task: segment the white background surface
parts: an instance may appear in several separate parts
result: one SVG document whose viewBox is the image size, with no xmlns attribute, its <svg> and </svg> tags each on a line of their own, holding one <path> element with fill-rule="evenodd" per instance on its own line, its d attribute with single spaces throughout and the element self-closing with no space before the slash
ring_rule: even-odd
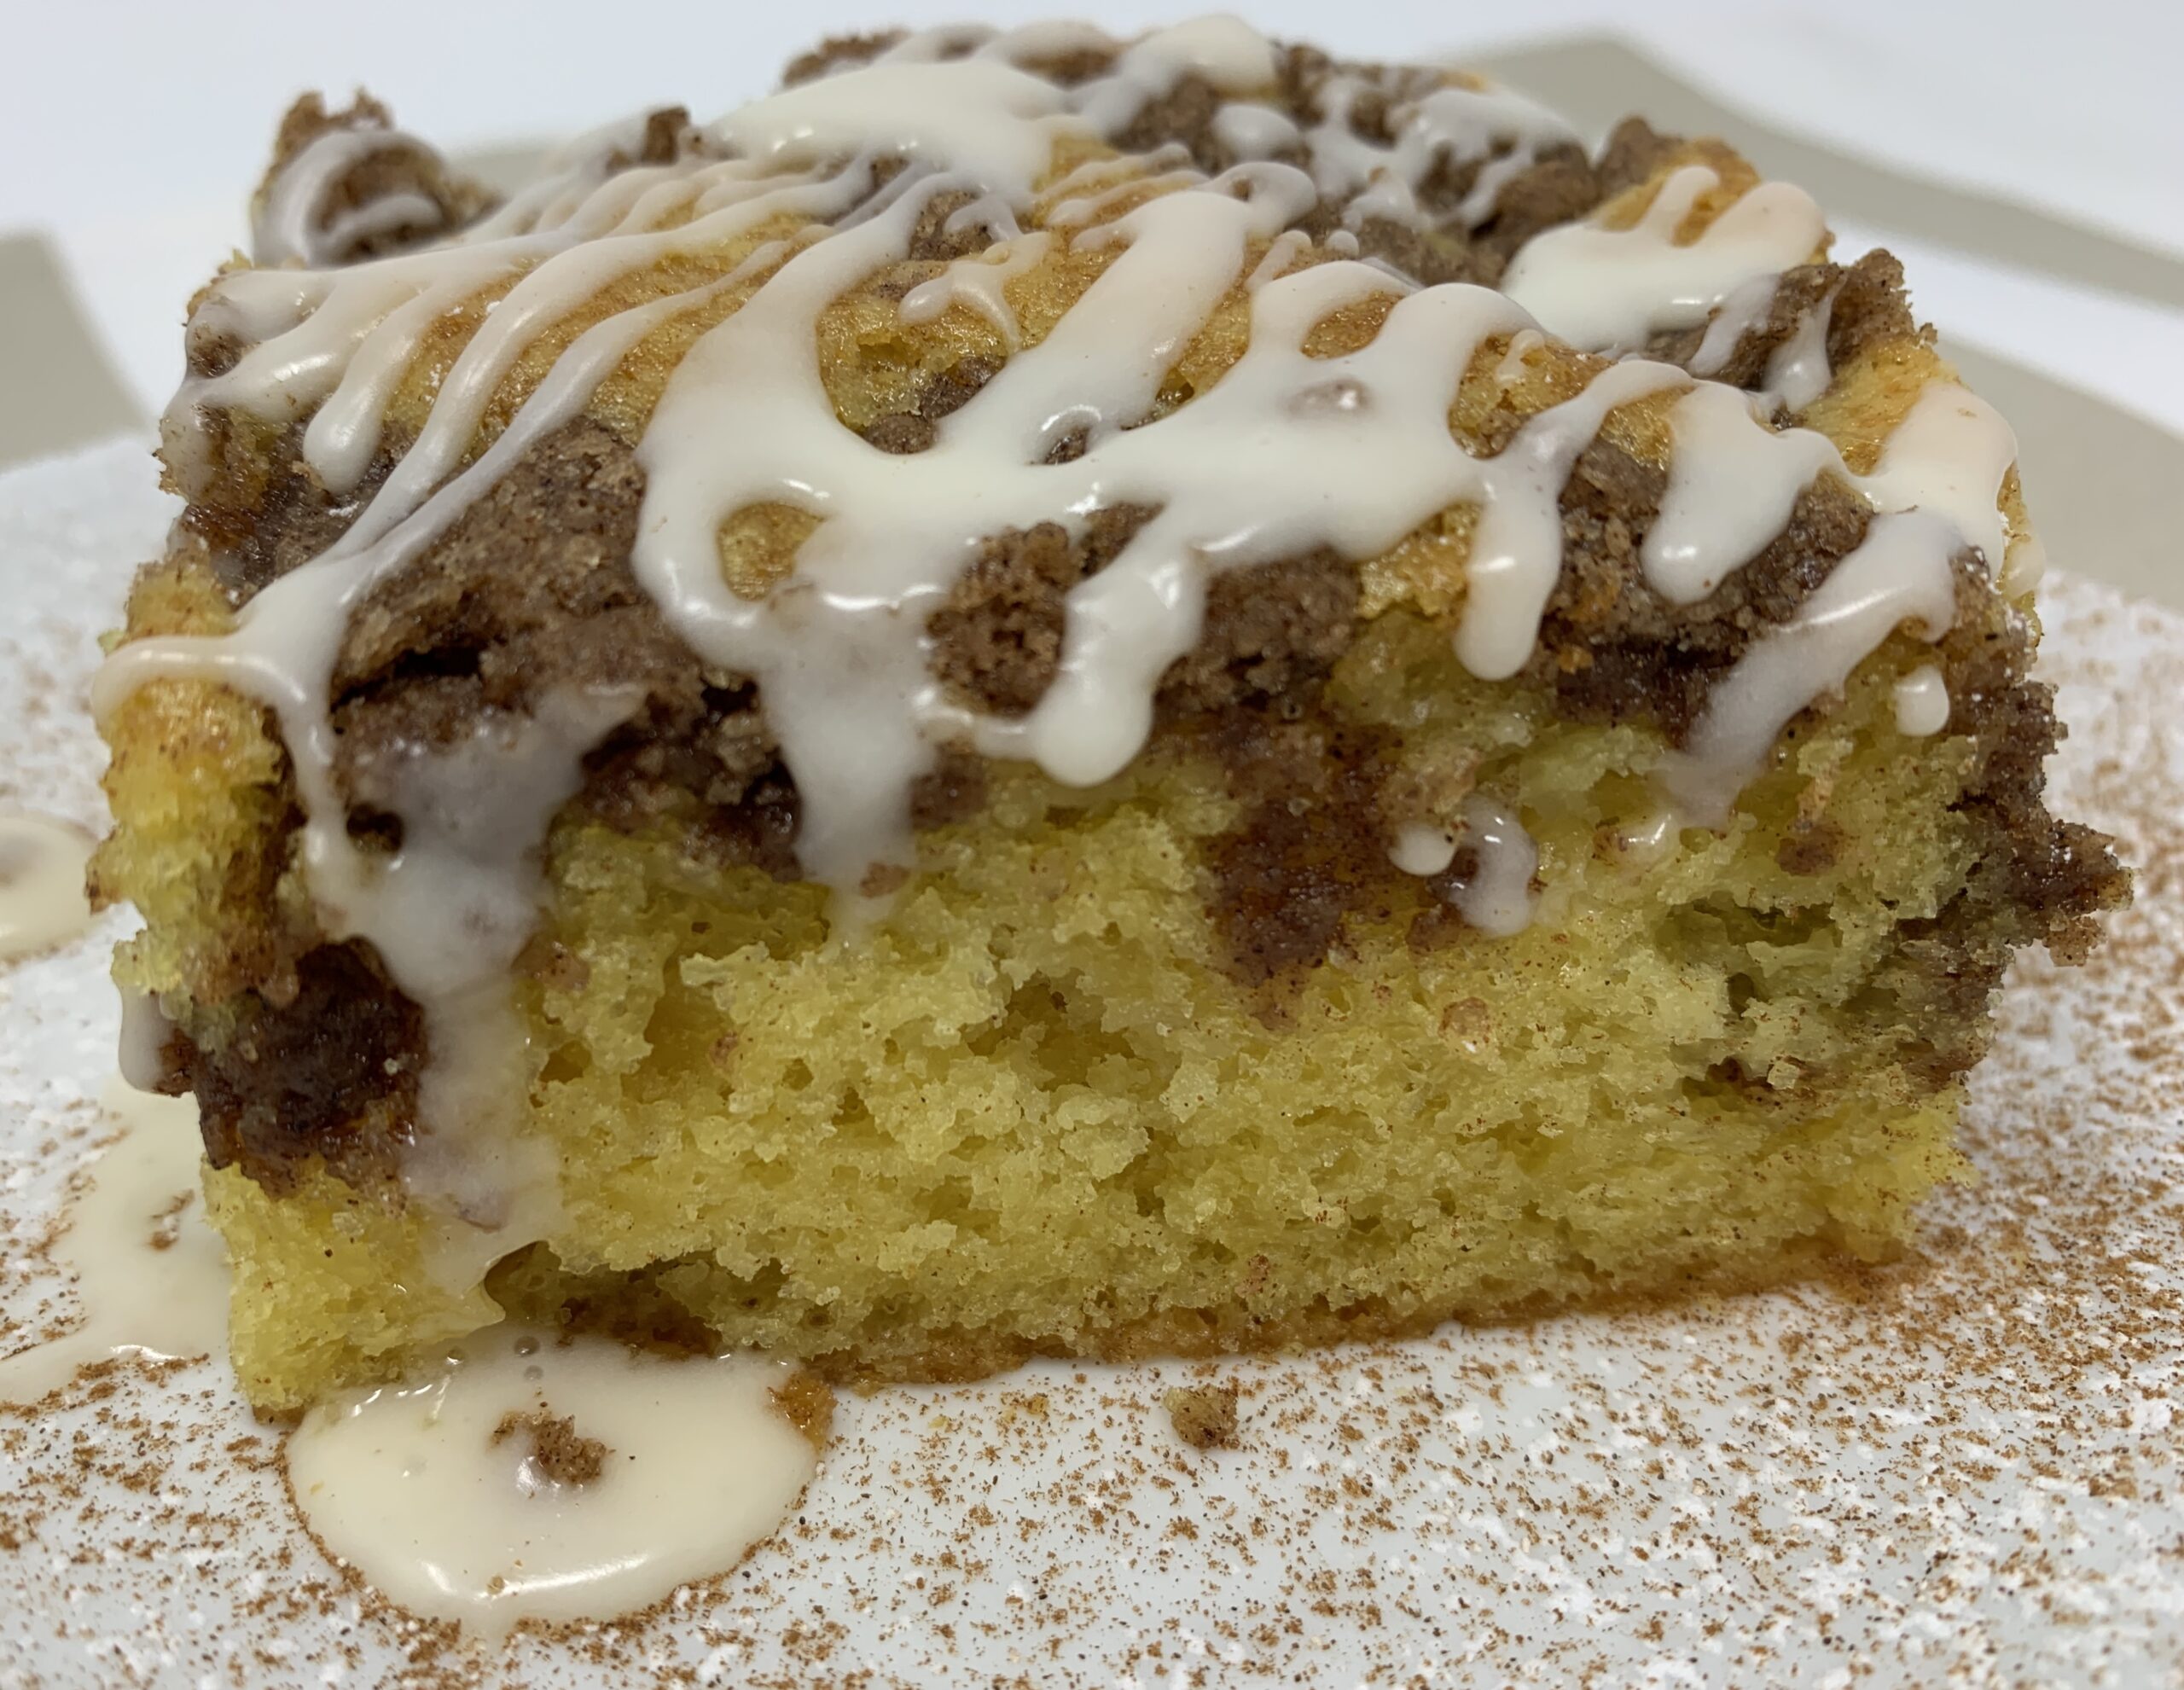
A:
<svg viewBox="0 0 2184 1690">
<path fill-rule="evenodd" d="M 407 123 L 443 144 L 490 143 L 587 125 L 653 101 L 682 99 L 704 116 L 769 86 L 784 61 L 822 34 L 895 22 L 982 16 L 1000 21 L 1077 9 L 1118 32 L 1210 7 L 1102 0 L 823 0 L 770 7 L 704 0 L 619 8 L 590 0 L 387 0 L 351 7 L 242 0 L 207 7 L 135 0 L 34 5 L 9 0 L 15 19 L 0 75 L 0 155 L 15 162 L 0 194 L 0 227 L 32 221 L 62 226 L 229 196 L 261 167 L 272 115 L 298 88 L 366 86 L 394 102 Z M 2177 94 L 2184 9 L 2154 0 L 1838 0 L 1821 5 L 1617 5 L 1596 0 L 1506 0 L 1503 4 L 1370 3 L 1330 8 L 1314 0 L 1255 0 L 1239 8 L 1268 32 L 1394 55 L 1499 46 L 1578 32 L 1619 32 L 1728 98 L 1846 149 L 1919 163 L 1935 173 L 2066 206 L 2184 253 L 2184 101 Z"/>
<path fill-rule="evenodd" d="M 147 409 L 164 402 L 179 368 L 179 306 L 242 231 L 241 200 L 262 169 L 277 113 L 303 88 L 343 96 L 360 84 L 391 102 L 404 125 L 451 149 L 556 136 L 647 105 L 678 101 L 708 116 L 770 86 L 785 61 L 825 33 L 895 22 L 979 15 L 999 21 L 1078 9 L 1118 32 L 1200 8 L 1060 0 L 822 0 L 796 6 L 694 0 L 630 8 L 575 0 L 386 0 L 347 7 L 240 0 L 211 8 L 145 0 L 7 1 L 7 49 L 0 60 L 0 230 L 37 228 L 53 235 L 96 326 Z M 1577 0 L 1467 6 L 1257 0 L 1244 9 L 1265 29 L 1362 55 L 1479 53 L 1575 33 L 1618 33 L 1719 99 L 1849 154 L 2022 200 L 2184 257 L 2184 8 L 2151 0 L 1834 1 L 1831 5 L 1617 5 Z M 1948 258 L 1914 270 L 1920 309 L 1964 334 L 2184 431 L 2184 322 L 2172 311 Z M 1858 230 L 1906 246 L 1917 230 Z"/>
</svg>

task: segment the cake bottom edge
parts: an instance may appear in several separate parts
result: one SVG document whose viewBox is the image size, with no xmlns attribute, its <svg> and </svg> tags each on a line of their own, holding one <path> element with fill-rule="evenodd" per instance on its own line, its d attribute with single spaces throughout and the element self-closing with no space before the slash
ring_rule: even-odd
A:
<svg viewBox="0 0 2184 1690">
<path fill-rule="evenodd" d="M 862 1391 L 895 1385 L 971 1383 L 1039 1361 L 1130 1363 L 1263 1356 L 1424 1338 L 1443 1327 L 1496 1327 L 1563 1315 L 1624 1315 L 1804 1284 L 1847 1286 L 1871 1269 L 1917 1255 L 1918 1208 L 1937 1188 L 1969 1176 L 1954 1141 L 1958 1097 L 1952 1089 L 1888 1124 L 1899 1153 L 1891 1166 L 1866 1166 L 1834 1193 L 1835 1206 L 1818 1224 L 1760 1235 L 1740 1221 L 1737 1244 L 1680 1236 L 1668 1222 L 1635 1257 L 1607 1271 L 1575 1254 L 1537 1261 L 1529 1283 L 1411 1285 L 1397 1292 L 1349 1296 L 1335 1284 L 1281 1307 L 1252 1303 L 1246 1294 L 1117 1313 L 1101 1310 L 1101 1287 L 1088 1285 L 1076 1319 L 1043 1329 L 918 1321 L 839 1344 L 809 1332 L 786 1346 L 750 1308 L 749 1284 L 700 1257 L 657 1262 L 637 1269 L 570 1270 L 542 1243 L 510 1252 L 474 1286 L 435 1289 L 426 1275 L 392 1275 L 374 1296 L 352 1283 L 347 1305 L 328 1281 L 295 1281 L 334 1256 L 317 1227 L 288 1232 L 295 1205 L 267 1203 L 256 1188 L 232 1171 L 209 1176 L 214 1211 L 239 1258 L 232 1357 L 243 1392 L 262 1418 L 282 1420 L 340 1391 L 392 1380 L 470 1333 L 507 1321 L 612 1337 L 639 1347 L 694 1355 L 750 1348 L 789 1362 L 830 1385 Z M 287 1274 L 286 1295 L 268 1295 L 276 1277 Z"/>
</svg>

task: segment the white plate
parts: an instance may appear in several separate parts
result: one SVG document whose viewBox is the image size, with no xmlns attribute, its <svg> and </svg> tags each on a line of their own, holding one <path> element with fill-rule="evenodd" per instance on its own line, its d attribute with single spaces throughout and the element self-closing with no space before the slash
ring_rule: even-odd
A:
<svg viewBox="0 0 2184 1690">
<path fill-rule="evenodd" d="M 741 1568 L 644 1622 L 561 1639 L 528 1636 L 488 1657 L 380 1609 L 301 1532 L 281 1491 L 276 1432 L 254 1425 L 217 1361 L 153 1379 L 131 1372 L 32 1419 L 0 1410 L 0 1685 L 619 1684 L 682 1670 L 689 1682 L 1225 1683 L 2176 1683 L 2184 1675 L 2184 619 L 2062 582 L 2049 595 L 2049 664 L 2076 735 L 2057 768 L 2059 807 L 2117 832 L 2140 872 L 2140 901 L 2087 971 L 2022 967 L 1965 1125 L 1982 1183 L 1931 1206 L 1917 1260 L 1841 1285 L 1212 1368 L 1041 1367 L 974 1388 L 897 1390 L 840 1405 L 836 1440 L 795 1521 Z M 155 552 L 168 514 L 140 448 L 122 445 L 0 477 L 0 796 L 96 823 L 97 751 L 79 701 L 131 563 Z M 0 970 L 0 1311 L 26 1325 L 67 1310 L 67 1289 L 29 1250 L 99 1128 L 93 1098 L 112 1067 L 116 1013 L 103 968 L 120 916 L 66 950 Z M 1165 1385 L 1216 1373 L 1245 1387 L 1240 1449 L 1202 1456 L 1177 1443 L 1159 1404 Z"/>
</svg>

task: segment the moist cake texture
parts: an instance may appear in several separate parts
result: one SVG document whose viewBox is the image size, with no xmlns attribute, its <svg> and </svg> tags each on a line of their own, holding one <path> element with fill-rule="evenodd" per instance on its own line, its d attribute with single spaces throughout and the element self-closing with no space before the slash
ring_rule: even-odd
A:
<svg viewBox="0 0 2184 1690">
<path fill-rule="evenodd" d="M 2104 840 L 2047 812 L 2042 766 L 2059 731 L 2033 665 L 2037 562 L 2006 425 L 1939 358 L 1887 253 L 1832 259 L 1820 210 L 1724 148 L 1623 123 L 1597 151 L 1529 101 L 1450 70 L 1351 66 L 1214 18 L 1118 43 L 1083 25 L 833 41 L 789 67 L 782 91 L 706 124 L 666 108 L 575 142 L 501 205 L 369 102 L 293 111 L 256 205 L 257 248 L 198 295 L 161 456 L 186 514 L 138 584 L 97 695 L 116 828 L 93 862 L 94 893 L 145 916 L 117 957 L 131 1076 L 198 1097 L 210 1205 L 235 1265 L 233 1352 L 253 1402 L 281 1412 L 504 1315 L 768 1350 L 850 1378 L 965 1377 L 1035 1354 L 1194 1352 L 1328 1339 L 1708 1283 L 1750 1284 L 1901 1246 L 1921 1195 L 1956 1172 L 1956 1105 L 2014 949 L 2082 958 L 2128 884 Z"/>
</svg>

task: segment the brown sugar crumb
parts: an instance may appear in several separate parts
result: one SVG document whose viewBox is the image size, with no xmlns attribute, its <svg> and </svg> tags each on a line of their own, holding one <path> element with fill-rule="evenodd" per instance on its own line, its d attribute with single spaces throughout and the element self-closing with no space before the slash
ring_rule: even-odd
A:
<svg viewBox="0 0 2184 1690">
<path fill-rule="evenodd" d="M 1908 303 L 1901 264 L 1892 254 L 1877 248 L 1847 266 L 1826 262 L 1793 268 L 1780 276 L 1764 313 L 1743 330 L 1719 364 L 1699 372 L 1710 380 L 1755 390 L 1766 380 L 1772 357 L 1803 329 L 1815 313 L 1825 313 L 1826 351 L 1830 368 L 1843 367 L 1875 343 L 1912 339 L 1919 330 Z M 1711 322 L 1659 335 L 1648 348 L 1648 356 L 1688 367 L 1705 338 Z"/>
<path fill-rule="evenodd" d="M 933 672 L 952 694 L 980 708 L 1004 714 L 1023 714 L 1036 707 L 1059 670 L 1065 620 L 1064 599 L 1072 589 L 1110 563 L 1154 512 L 1142 506 L 1119 505 L 1095 511 L 1086 520 L 1082 536 L 1074 539 L 1060 524 L 1048 522 L 988 537 L 927 626 L 934 642 Z"/>
<path fill-rule="evenodd" d="M 799 1368 L 770 1393 L 779 1411 L 816 1450 L 824 1453 L 832 1430 L 835 1405 L 834 1388 L 816 1373 Z"/>
<path fill-rule="evenodd" d="M 320 1160 L 353 1186 L 366 1189 L 391 1181 L 400 1149 L 410 1141 L 424 1037 L 420 1012 L 394 987 L 369 948 L 353 943 L 319 947 L 299 959 L 282 990 L 273 985 L 246 994 L 236 1014 L 241 1031 L 218 1044 L 175 1032 L 166 1047 L 164 1091 L 195 1093 L 208 1159 L 216 1169 L 238 1163 L 269 1192 L 291 1191 L 313 1160 Z"/>
<path fill-rule="evenodd" d="M 880 416 L 863 431 L 866 439 L 881 450 L 894 455 L 909 455 L 929 450 L 937 438 L 938 422 L 971 400 L 1002 367 L 997 360 L 976 356 L 966 357 L 937 374 L 923 386 L 912 409 Z M 928 223 L 935 226 L 933 235 L 924 242 L 937 259 L 957 256 L 944 232 L 950 212 L 969 202 L 964 196 L 945 195 L 936 200 L 921 221 L 920 233 Z M 951 243 L 961 246 L 967 237 L 960 233 Z"/>
<path fill-rule="evenodd" d="M 1243 810 L 1234 828 L 1205 842 L 1208 915 L 1223 944 L 1224 965 L 1232 978 L 1263 993 L 1262 1013 L 1272 1016 L 1307 974 L 1343 946 L 1354 922 L 1391 920 L 1399 903 L 1417 895 L 1389 864 L 1379 798 L 1387 759 L 1384 735 L 1339 723 L 1323 711 L 1292 723 L 1263 712 L 1236 710 L 1221 717 L 1209 736 Z"/>
<path fill-rule="evenodd" d="M 781 81 L 784 87 L 792 87 L 832 73 L 850 69 L 868 62 L 903 40 L 905 32 L 899 28 L 835 36 L 824 38 L 818 46 L 792 59 L 782 71 Z"/>
<path fill-rule="evenodd" d="M 1612 131 L 1595 166 L 1603 195 L 1611 196 L 1641 183 L 1655 174 L 1682 143 L 1679 137 L 1654 131 L 1643 119 L 1634 115 L 1623 119 Z"/>
<path fill-rule="evenodd" d="M 1025 714 L 1037 705 L 1060 669 L 1068 592 L 1112 562 L 1156 511 L 1124 503 L 1093 512 L 1078 537 L 1051 522 L 989 537 L 927 626 L 934 643 L 933 671 L 952 695 L 977 707 L 1005 715 Z M 1200 641 L 1164 677 L 1160 700 L 1166 710 L 1209 708 L 1281 693 L 1331 668 L 1355 637 L 1358 591 L 1355 567 L 1330 551 L 1222 574 L 1209 587 Z"/>
<path fill-rule="evenodd" d="M 496 1426 L 490 1440 L 494 1446 L 522 1436 L 529 1438 L 531 1460 L 543 1477 L 557 1484 L 583 1486 L 598 1480 L 611 1451 L 601 1441 L 578 1434 L 572 1418 L 553 1415 L 543 1408 L 527 1413 L 509 1412 Z"/>
<path fill-rule="evenodd" d="M 1185 1443 L 1201 1450 L 1234 1446 L 1238 1427 L 1238 1388 L 1232 1383 L 1170 1389 L 1163 1399 L 1174 1430 Z"/>
<path fill-rule="evenodd" d="M 1325 675 L 1349 648 L 1356 633 L 1359 589 L 1355 566 L 1328 549 L 1240 570 L 1217 577 L 1207 591 L 1203 630 L 1194 648 L 1171 665 L 1162 682 L 1161 701 L 1164 706 L 1206 709 L 1282 694 Z"/>
</svg>

